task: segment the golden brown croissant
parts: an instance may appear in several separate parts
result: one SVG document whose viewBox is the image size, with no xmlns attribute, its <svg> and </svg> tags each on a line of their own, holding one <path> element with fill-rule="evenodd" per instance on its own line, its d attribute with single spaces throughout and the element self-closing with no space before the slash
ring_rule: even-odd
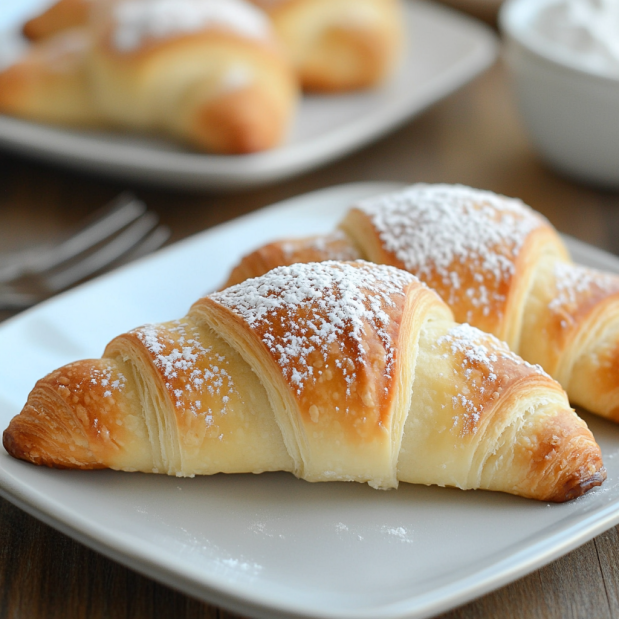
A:
<svg viewBox="0 0 619 619">
<path fill-rule="evenodd" d="M 105 468 L 184 475 L 285 470 L 309 481 L 359 481 L 380 488 L 395 488 L 399 481 L 502 491 L 548 501 L 568 501 L 605 480 L 600 450 L 585 423 L 571 410 L 563 389 L 538 367 L 522 361 L 491 335 L 453 322 L 451 312 L 435 293 L 405 271 L 358 261 L 302 264 L 276 269 L 267 274 L 197 301 L 183 320 L 142 327 L 111 341 L 102 360 L 77 361 L 38 381 L 26 405 L 4 433 L 3 444 L 11 455 L 40 465 L 89 469 Z"/>
<path fill-rule="evenodd" d="M 315 91 L 336 92 L 373 86 L 385 78 L 393 68 L 402 44 L 401 19 L 399 0 L 250 0 L 270 15 L 278 35 L 285 46 L 305 89 Z M 24 33 L 34 41 L 63 30 L 87 23 L 90 7 L 94 0 L 59 0 L 56 4 L 24 25 Z"/>
<path fill-rule="evenodd" d="M 337 92 L 374 86 L 385 78 L 394 67 L 402 44 L 402 18 L 399 0 L 251 0 L 267 11 L 297 70 L 303 87 L 309 91 Z"/>
<path fill-rule="evenodd" d="M 92 3 L 89 25 L 77 31 L 65 30 L 48 40 L 35 44 L 25 58 L 0 75 L 0 111 L 36 120 L 75 124 L 101 124 L 133 130 L 162 133 L 217 153 L 249 153 L 272 148 L 284 139 L 296 106 L 298 86 L 295 75 L 276 38 L 266 14 L 245 0 L 104 0 Z M 70 59 L 59 66 L 57 51 L 71 47 Z M 70 43 L 78 38 L 83 42 L 80 46 Z"/>
<path fill-rule="evenodd" d="M 572 403 L 619 422 L 619 277 L 572 264 L 564 243 L 548 221 L 518 200 L 460 186 L 418 184 L 400 192 L 363 201 L 351 209 L 340 226 L 351 250 L 367 260 L 406 269 L 436 290 L 453 310 L 456 320 L 469 323 L 506 341 L 512 350 L 531 363 L 538 363 L 565 387 Z M 329 260 L 329 245 L 320 237 L 311 239 L 273 243 L 244 258 L 231 274 L 228 285 L 280 265 L 304 260 L 303 252 L 290 250 L 284 258 L 279 247 L 300 248 L 321 247 L 321 255 L 312 259 Z M 340 236 L 339 252 L 346 248 L 346 241 Z"/>
<path fill-rule="evenodd" d="M 59 0 L 40 14 L 27 21 L 23 27 L 23 34 L 29 39 L 36 41 L 56 34 L 64 30 L 71 29 L 80 26 L 84 26 L 88 21 L 90 8 L 93 0 Z"/>
<path fill-rule="evenodd" d="M 76 29 L 66 31 L 56 36 L 51 37 L 32 47 L 25 57 L 19 62 L 0 72 L 0 112 L 43 122 L 80 126 L 95 126 L 104 124 L 104 120 L 96 109 L 88 85 L 85 59 L 91 44 L 91 38 L 85 30 Z"/>
</svg>

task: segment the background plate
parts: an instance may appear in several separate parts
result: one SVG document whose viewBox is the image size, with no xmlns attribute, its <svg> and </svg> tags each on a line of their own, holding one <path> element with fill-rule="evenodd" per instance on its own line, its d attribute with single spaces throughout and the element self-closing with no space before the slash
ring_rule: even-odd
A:
<svg viewBox="0 0 619 619">
<path fill-rule="evenodd" d="M 496 56 L 496 37 L 485 25 L 438 5 L 412 0 L 405 0 L 405 22 L 408 44 L 398 71 L 383 87 L 367 92 L 342 95 L 304 97 L 289 140 L 280 148 L 260 154 L 241 156 L 217 156 L 188 151 L 172 143 L 144 137 L 99 132 L 73 131 L 32 123 L 0 115 L 0 147 L 79 169 L 94 171 L 121 178 L 180 187 L 233 189 L 268 183 L 304 172 L 338 158 L 378 138 L 466 83 L 492 63 Z M 3 13 L 16 20 L 17 10 L 10 8 L 20 0 L 4 0 L 0 6 L 0 25 Z M 0 35 L 0 54 L 11 55 L 11 46 L 3 43 Z"/>
<path fill-rule="evenodd" d="M 177 479 L 156 475 L 47 470 L 15 460 L 0 450 L 0 491 L 3 496 L 49 524 L 126 565 L 202 599 L 257 618 L 290 617 L 378 619 L 426 617 L 469 600 L 541 566 L 619 522 L 619 426 L 586 415 L 603 452 L 609 476 L 605 485 L 572 502 L 558 506 L 496 493 L 403 485 L 396 491 L 382 492 L 360 484 L 332 483 L 310 484 L 283 473 Z M 5 428 L 14 414 L 18 413 L 36 380 L 56 367 L 78 358 L 97 357 L 111 337 L 141 323 L 181 317 L 199 295 L 223 283 L 232 265 L 246 252 L 272 238 L 328 232 L 356 199 L 398 188 L 393 184 L 369 183 L 340 186 L 308 194 L 212 229 L 40 305 L 0 326 L 0 427 Z M 578 261 L 619 271 L 619 261 L 604 252 L 567 240 Z"/>
</svg>

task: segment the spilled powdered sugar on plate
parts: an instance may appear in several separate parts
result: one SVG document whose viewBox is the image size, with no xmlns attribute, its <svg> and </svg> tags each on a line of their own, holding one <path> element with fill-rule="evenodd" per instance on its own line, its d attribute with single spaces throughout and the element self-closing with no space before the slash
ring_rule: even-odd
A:
<svg viewBox="0 0 619 619">
<path fill-rule="evenodd" d="M 348 525 L 343 522 L 339 522 L 334 526 L 338 537 L 349 539 L 351 538 L 359 542 L 363 542 L 373 537 L 379 537 L 393 542 L 405 544 L 414 544 L 413 531 L 407 527 L 399 525 L 393 526 L 386 525 L 361 527 Z"/>
</svg>

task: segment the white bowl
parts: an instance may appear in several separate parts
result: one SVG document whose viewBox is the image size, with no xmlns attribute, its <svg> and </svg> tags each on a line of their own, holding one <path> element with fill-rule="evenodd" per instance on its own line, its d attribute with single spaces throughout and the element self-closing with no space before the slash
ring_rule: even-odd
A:
<svg viewBox="0 0 619 619">
<path fill-rule="evenodd" d="M 519 107 L 532 139 L 544 159 L 559 171 L 586 181 L 612 188 L 619 188 L 619 77 L 581 62 L 576 54 L 571 54 L 547 39 L 534 28 L 534 21 L 541 10 L 551 4 L 556 4 L 558 0 L 508 0 L 500 12 L 499 21 L 505 37 L 505 57 L 512 74 Z"/>
</svg>

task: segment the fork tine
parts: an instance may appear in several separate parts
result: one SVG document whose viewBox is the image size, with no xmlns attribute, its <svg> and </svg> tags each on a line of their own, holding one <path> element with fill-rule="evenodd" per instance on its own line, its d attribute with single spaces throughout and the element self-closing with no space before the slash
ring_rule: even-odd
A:
<svg viewBox="0 0 619 619">
<path fill-rule="evenodd" d="M 77 263 L 58 272 L 49 275 L 41 274 L 47 286 L 51 292 L 58 292 L 101 270 L 118 259 L 141 242 L 156 226 L 158 222 L 158 217 L 155 213 L 147 212 L 140 217 L 108 243 Z"/>
<path fill-rule="evenodd" d="M 79 231 L 52 249 L 31 268 L 36 272 L 54 268 L 88 250 L 121 230 L 144 214 L 146 210 L 145 204 L 137 199 L 130 192 L 124 192 L 110 204 L 99 211 L 94 215 L 92 223 L 88 223 Z"/>
<path fill-rule="evenodd" d="M 167 226 L 159 225 L 141 240 L 134 249 L 131 249 L 114 262 L 114 266 L 118 266 L 137 259 L 154 251 L 163 245 L 169 239 L 171 232 Z M 12 289 L 4 284 L 0 283 L 0 312 L 7 312 L 11 313 L 29 308 L 42 300 L 39 295 L 21 292 Z"/>
<path fill-rule="evenodd" d="M 56 267 L 86 251 L 119 231 L 142 215 L 146 210 L 146 206 L 129 192 L 124 192 L 109 204 L 95 212 L 88 221 L 80 230 L 58 245 L 42 248 L 30 249 L 3 259 L 0 269 L 0 282 L 7 282 L 28 272 L 36 273 Z"/>
<path fill-rule="evenodd" d="M 147 235 L 133 248 L 112 263 L 108 265 L 111 268 L 116 268 L 135 261 L 159 249 L 169 239 L 171 232 L 167 226 L 160 225 L 155 228 Z"/>
<path fill-rule="evenodd" d="M 0 283 L 5 283 L 22 275 L 28 270 L 29 265 L 39 260 L 39 257 L 42 251 L 46 255 L 50 248 L 49 246 L 33 248 L 6 255 L 0 256 Z"/>
<path fill-rule="evenodd" d="M 161 247 L 169 239 L 171 232 L 167 226 L 163 225 L 159 225 L 138 245 L 119 261 L 119 265 L 134 261 L 155 251 Z"/>
</svg>

